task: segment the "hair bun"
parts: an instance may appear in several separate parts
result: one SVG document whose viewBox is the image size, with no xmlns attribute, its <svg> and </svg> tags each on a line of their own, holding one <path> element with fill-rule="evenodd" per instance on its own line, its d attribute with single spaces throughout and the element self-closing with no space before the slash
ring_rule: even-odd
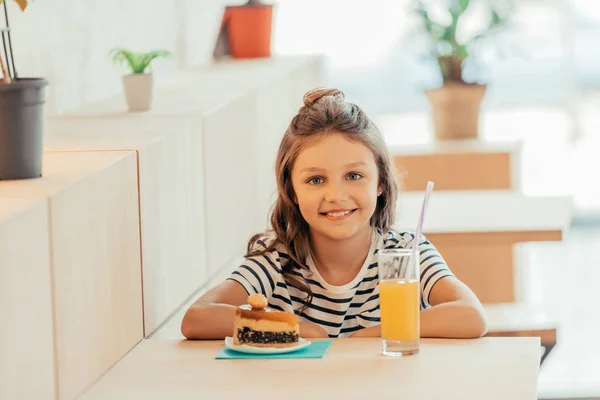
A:
<svg viewBox="0 0 600 400">
<path fill-rule="evenodd" d="M 342 101 L 346 98 L 343 92 L 337 89 L 331 88 L 321 87 L 311 90 L 304 95 L 303 99 L 305 107 L 310 107 L 319 100 L 324 97 L 332 96 Z"/>
</svg>

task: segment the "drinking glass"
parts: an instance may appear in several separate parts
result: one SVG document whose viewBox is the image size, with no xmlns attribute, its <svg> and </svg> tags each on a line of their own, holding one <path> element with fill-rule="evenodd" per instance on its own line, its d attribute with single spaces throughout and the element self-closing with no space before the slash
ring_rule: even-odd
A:
<svg viewBox="0 0 600 400">
<path fill-rule="evenodd" d="M 383 354 L 387 356 L 404 356 L 418 353 L 419 349 L 420 327 L 420 320 L 419 316 L 420 308 L 419 261 L 418 253 L 415 258 L 411 249 L 385 249 L 378 252 L 377 260 L 378 264 L 380 300 L 381 331 Z"/>
</svg>

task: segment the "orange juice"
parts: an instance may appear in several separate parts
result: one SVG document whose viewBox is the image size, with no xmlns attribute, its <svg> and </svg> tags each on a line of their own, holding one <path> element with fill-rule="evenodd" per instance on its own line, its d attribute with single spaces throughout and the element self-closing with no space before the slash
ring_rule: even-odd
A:
<svg viewBox="0 0 600 400">
<path fill-rule="evenodd" d="M 380 281 L 380 303 L 381 331 L 382 339 L 393 341 L 415 341 L 419 339 L 419 312 L 420 308 L 419 303 L 420 299 L 419 286 L 418 280 L 410 281 L 405 281 L 392 279 Z"/>
</svg>

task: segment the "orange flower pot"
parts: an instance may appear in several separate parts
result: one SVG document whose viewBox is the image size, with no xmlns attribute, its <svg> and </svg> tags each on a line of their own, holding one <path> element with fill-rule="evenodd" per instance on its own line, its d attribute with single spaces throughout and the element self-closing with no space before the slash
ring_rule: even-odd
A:
<svg viewBox="0 0 600 400">
<path fill-rule="evenodd" d="M 271 53 L 271 39 L 272 29 L 273 5 L 257 4 L 259 5 L 227 6 L 224 18 L 227 28 L 227 37 L 231 56 L 235 58 L 259 58 L 270 57 Z"/>
</svg>

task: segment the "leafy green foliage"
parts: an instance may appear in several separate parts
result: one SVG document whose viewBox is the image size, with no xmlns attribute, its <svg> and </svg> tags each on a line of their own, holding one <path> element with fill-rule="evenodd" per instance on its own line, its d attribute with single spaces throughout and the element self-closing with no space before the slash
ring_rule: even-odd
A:
<svg viewBox="0 0 600 400">
<path fill-rule="evenodd" d="M 463 82 L 462 75 L 462 70 L 465 59 L 472 56 L 478 42 L 498 33 L 507 26 L 514 4 L 513 0 L 446 0 L 446 5 L 442 10 L 444 15 L 440 19 L 440 15 L 434 15 L 432 9 L 434 5 L 439 5 L 441 0 L 415 0 L 414 12 L 418 15 L 421 25 L 429 40 L 430 46 L 429 53 L 437 59 L 444 81 L 454 81 Z M 467 18 L 470 6 L 484 2 L 489 16 L 489 22 L 481 31 L 466 39 L 459 39 L 460 26 Z"/>
<path fill-rule="evenodd" d="M 149 52 L 135 52 L 121 48 L 116 48 L 111 50 L 110 55 L 114 63 L 120 65 L 124 64 L 128 67 L 132 74 L 143 74 L 148 70 L 153 60 L 157 58 L 167 58 L 171 56 L 171 53 L 166 50 L 156 50 Z"/>
</svg>

